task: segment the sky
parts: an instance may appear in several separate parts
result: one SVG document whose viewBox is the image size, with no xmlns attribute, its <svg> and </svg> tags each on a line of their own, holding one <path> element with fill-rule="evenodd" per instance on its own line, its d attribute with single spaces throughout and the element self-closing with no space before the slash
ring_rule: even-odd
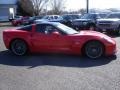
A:
<svg viewBox="0 0 120 90">
<path fill-rule="evenodd" d="M 120 8 L 120 0 L 89 0 L 89 8 L 97 8 L 102 9 L 115 8 Z M 86 8 L 86 0 L 64 0 L 66 1 L 65 6 L 66 6 L 66 10 L 77 10 L 82 8 Z"/>
</svg>

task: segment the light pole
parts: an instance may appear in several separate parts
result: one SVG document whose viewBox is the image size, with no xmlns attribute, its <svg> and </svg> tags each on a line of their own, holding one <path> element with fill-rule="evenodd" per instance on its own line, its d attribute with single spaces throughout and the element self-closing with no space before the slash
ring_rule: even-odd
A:
<svg viewBox="0 0 120 90">
<path fill-rule="evenodd" d="M 89 13 L 89 0 L 86 0 L 86 12 Z"/>
</svg>

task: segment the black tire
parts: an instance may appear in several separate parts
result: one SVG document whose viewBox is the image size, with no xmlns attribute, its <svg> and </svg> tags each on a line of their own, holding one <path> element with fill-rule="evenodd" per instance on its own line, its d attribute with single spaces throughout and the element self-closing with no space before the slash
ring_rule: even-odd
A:
<svg viewBox="0 0 120 90">
<path fill-rule="evenodd" d="M 98 41 L 91 41 L 86 44 L 84 49 L 85 51 L 86 56 L 90 58 L 94 59 L 98 58 L 102 56 L 104 52 L 104 48 L 103 44 Z"/>
<path fill-rule="evenodd" d="M 12 48 L 10 48 L 12 52 L 16 55 L 21 56 L 26 54 L 28 49 L 26 43 L 22 40 L 17 39 L 13 41 L 12 40 L 11 47 Z"/>
</svg>

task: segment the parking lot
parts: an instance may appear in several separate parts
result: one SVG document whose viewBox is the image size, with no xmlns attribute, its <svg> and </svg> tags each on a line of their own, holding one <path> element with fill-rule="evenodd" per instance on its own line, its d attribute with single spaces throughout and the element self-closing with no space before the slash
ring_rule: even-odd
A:
<svg viewBox="0 0 120 90">
<path fill-rule="evenodd" d="M 23 56 L 16 56 L 7 50 L 6 49 L 3 43 L 2 32 L 4 30 L 10 28 L 15 28 L 8 25 L 9 26 L 4 26 L 0 27 L 0 90 L 120 90 L 120 41 L 120 37 L 114 36 L 113 36 L 117 43 L 117 48 L 118 52 L 117 52 L 116 56 L 107 57 L 103 57 L 99 59 L 95 60 L 94 60 L 84 57 L 70 55 L 50 54 L 35 54 Z"/>
</svg>

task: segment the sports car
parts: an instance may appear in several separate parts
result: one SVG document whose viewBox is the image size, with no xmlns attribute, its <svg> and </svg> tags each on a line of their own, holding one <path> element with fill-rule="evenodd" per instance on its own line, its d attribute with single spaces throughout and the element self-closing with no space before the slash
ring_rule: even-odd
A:
<svg viewBox="0 0 120 90">
<path fill-rule="evenodd" d="M 116 42 L 110 37 L 106 35 L 99 32 L 93 31 L 88 31 L 86 30 L 78 32 L 73 29 L 66 26 L 62 24 L 55 22 L 44 22 L 42 23 L 34 24 L 21 27 L 14 29 L 3 30 L 3 40 L 6 47 L 8 49 L 14 53 L 16 55 L 20 55 L 18 56 L 24 55 L 29 52 L 30 53 L 62 53 L 67 54 L 82 55 L 86 55 L 87 57 L 95 59 L 101 57 L 101 56 L 105 56 L 114 55 L 116 52 Z"/>
</svg>

